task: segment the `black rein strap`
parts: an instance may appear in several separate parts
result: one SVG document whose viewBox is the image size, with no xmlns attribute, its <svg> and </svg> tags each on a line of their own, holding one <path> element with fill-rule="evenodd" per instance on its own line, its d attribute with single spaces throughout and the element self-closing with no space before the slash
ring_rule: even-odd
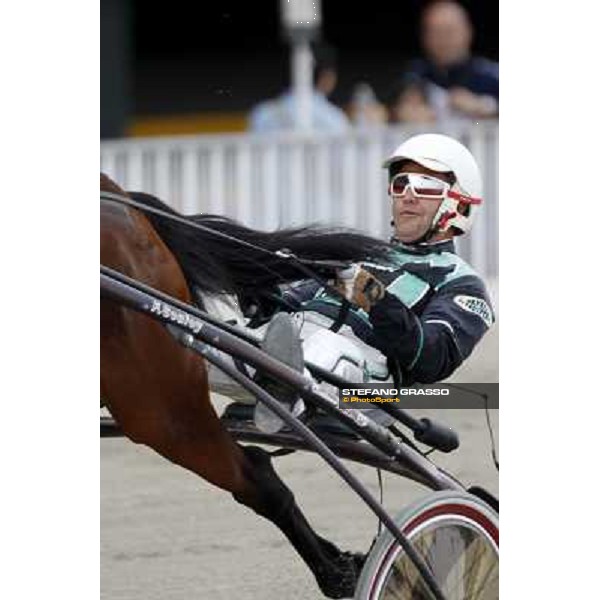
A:
<svg viewBox="0 0 600 600">
<path fill-rule="evenodd" d="M 342 302 L 335 322 L 331 325 L 330 330 L 337 332 L 345 322 L 351 305 L 344 295 L 326 280 L 315 272 L 311 267 L 327 267 L 333 269 L 341 269 L 349 267 L 347 263 L 325 260 L 314 260 L 300 259 L 288 249 L 282 249 L 275 252 L 192 221 L 185 217 L 152 207 L 121 195 L 109 192 L 100 192 L 100 199 L 117 203 L 170 220 L 175 221 L 190 227 L 215 236 L 273 257 L 289 261 L 301 272 L 318 283 L 329 293 Z M 269 271 L 273 270 L 258 262 L 257 264 Z"/>
</svg>

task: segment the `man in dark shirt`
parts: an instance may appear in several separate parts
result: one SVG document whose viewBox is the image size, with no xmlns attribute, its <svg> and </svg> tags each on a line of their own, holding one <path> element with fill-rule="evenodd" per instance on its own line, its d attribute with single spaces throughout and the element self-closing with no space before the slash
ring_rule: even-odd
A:
<svg viewBox="0 0 600 600">
<path fill-rule="evenodd" d="M 422 134 L 411 137 L 398 147 L 383 164 L 388 173 L 388 185 L 394 229 L 391 249 L 385 260 L 356 264 L 338 273 L 337 288 L 352 305 L 345 318 L 345 325 L 337 334 L 327 330 L 340 313 L 340 300 L 314 281 L 301 282 L 282 292 L 287 304 L 299 311 L 301 335 L 294 342 L 293 325 L 284 323 L 270 353 L 301 371 L 304 359 L 351 382 L 383 380 L 395 372 L 402 385 L 438 382 L 448 377 L 467 359 L 494 321 L 493 309 L 484 283 L 474 269 L 455 254 L 453 237 L 468 233 L 482 199 L 482 183 L 479 168 L 471 152 L 455 139 L 440 134 Z M 284 424 L 259 402 L 255 415 L 257 425 L 266 431 L 275 431 Z M 285 360 L 284 355 L 293 355 L 294 361 Z M 287 400 L 290 406 L 296 401 L 293 396 Z M 381 412 L 373 408 L 373 418 Z M 297 401 L 296 409 L 303 410 Z"/>
<path fill-rule="evenodd" d="M 473 35 L 473 29 L 466 10 L 459 4 L 451 0 L 440 0 L 428 5 L 422 16 L 421 42 L 426 56 L 409 64 L 407 76 L 420 78 L 429 84 L 433 102 L 438 113 L 443 112 L 473 119 L 494 117 L 498 115 L 499 83 L 498 64 L 487 59 L 470 55 Z"/>
<path fill-rule="evenodd" d="M 453 138 L 436 134 L 420 134 L 405 141 L 384 163 L 389 175 L 389 190 L 394 227 L 393 248 L 387 261 L 361 263 L 340 274 L 338 286 L 354 307 L 349 313 L 346 322 L 358 339 L 379 351 L 401 370 L 403 383 L 432 383 L 447 378 L 468 357 L 495 319 L 484 283 L 475 271 L 455 253 L 453 238 L 468 231 L 481 201 L 482 184 L 478 166 L 469 150 Z M 339 309 L 339 301 L 314 283 L 305 283 L 286 291 L 285 297 L 301 304 L 305 311 L 313 311 L 334 319 Z M 323 343 L 306 357 L 313 362 L 321 361 L 329 342 L 323 338 Z M 335 372 L 335 352 L 331 352 L 333 362 L 326 367 Z M 348 350 L 340 347 L 339 357 L 348 356 Z"/>
</svg>

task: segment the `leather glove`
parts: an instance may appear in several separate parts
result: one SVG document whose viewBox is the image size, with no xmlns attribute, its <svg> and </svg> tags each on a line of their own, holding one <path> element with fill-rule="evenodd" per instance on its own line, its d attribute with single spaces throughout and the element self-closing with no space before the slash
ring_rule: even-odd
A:
<svg viewBox="0 0 600 600">
<path fill-rule="evenodd" d="M 369 272 L 357 265 L 353 265 L 346 269 L 338 271 L 335 285 L 336 289 L 342 293 L 347 300 L 363 309 L 368 313 L 374 304 L 383 298 L 385 293 L 385 286 L 375 277 Z"/>
</svg>

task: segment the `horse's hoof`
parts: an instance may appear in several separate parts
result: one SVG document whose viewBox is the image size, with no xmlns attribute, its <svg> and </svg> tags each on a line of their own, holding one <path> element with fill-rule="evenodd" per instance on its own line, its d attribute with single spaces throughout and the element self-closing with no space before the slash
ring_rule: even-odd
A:
<svg viewBox="0 0 600 600">
<path fill-rule="evenodd" d="M 353 554 L 349 552 L 344 552 L 335 561 L 334 568 L 322 573 L 317 576 L 317 581 L 323 594 L 329 598 L 338 599 L 342 599 L 353 598 L 359 574 L 366 557 L 361 554 Z"/>
<path fill-rule="evenodd" d="M 367 559 L 367 554 L 359 553 L 354 553 L 351 555 L 353 560 L 357 579 L 359 577 L 363 567 Z"/>
</svg>

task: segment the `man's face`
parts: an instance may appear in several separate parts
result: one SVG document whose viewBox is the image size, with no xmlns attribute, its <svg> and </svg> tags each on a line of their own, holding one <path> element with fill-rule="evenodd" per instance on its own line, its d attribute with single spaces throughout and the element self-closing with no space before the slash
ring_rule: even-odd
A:
<svg viewBox="0 0 600 600">
<path fill-rule="evenodd" d="M 427 233 L 442 201 L 433 199 L 419 198 L 415 197 L 410 186 L 402 197 L 392 197 L 392 211 L 396 237 L 404 243 L 410 243 L 419 239 Z M 433 171 L 412 161 L 404 161 L 397 172 L 426 174 L 450 183 L 452 182 L 452 174 Z"/>
<path fill-rule="evenodd" d="M 333 92 L 337 84 L 337 72 L 333 69 L 325 69 L 320 73 L 315 87 L 326 97 L 330 96 Z"/>
<path fill-rule="evenodd" d="M 469 55 L 472 35 L 471 26 L 463 8 L 453 3 L 441 3 L 431 7 L 423 16 L 422 27 L 422 44 L 427 55 L 435 64 L 441 67 L 446 67 L 461 61 Z"/>
</svg>

